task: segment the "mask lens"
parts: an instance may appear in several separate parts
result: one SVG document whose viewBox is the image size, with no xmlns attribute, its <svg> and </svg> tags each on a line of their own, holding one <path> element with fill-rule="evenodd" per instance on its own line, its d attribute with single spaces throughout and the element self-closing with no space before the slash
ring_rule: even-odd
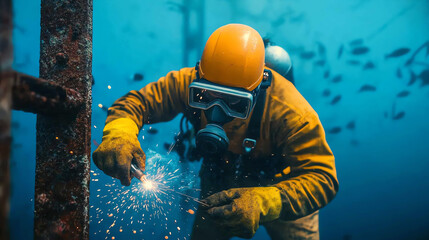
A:
<svg viewBox="0 0 429 240">
<path fill-rule="evenodd" d="M 229 116 L 234 117 L 245 118 L 247 115 L 252 104 L 251 101 L 252 101 L 251 97 L 239 92 L 235 93 L 218 91 L 215 89 L 205 88 L 202 86 L 190 86 L 190 105 L 197 108 L 208 109 L 214 105 L 218 105 L 224 109 L 224 110 Z"/>
<path fill-rule="evenodd" d="M 245 114 L 250 106 L 249 100 L 247 99 L 232 99 L 231 101 L 227 102 L 227 104 L 231 111 L 242 114 Z"/>
<path fill-rule="evenodd" d="M 192 88 L 192 102 L 206 105 L 208 106 L 212 100 L 208 94 L 207 95 L 207 90 L 205 89 L 196 88 Z"/>
</svg>

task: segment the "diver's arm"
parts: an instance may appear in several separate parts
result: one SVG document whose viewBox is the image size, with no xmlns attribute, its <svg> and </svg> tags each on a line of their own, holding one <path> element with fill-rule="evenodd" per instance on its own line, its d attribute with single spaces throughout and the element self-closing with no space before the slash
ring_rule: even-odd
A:
<svg viewBox="0 0 429 240">
<path fill-rule="evenodd" d="M 183 112 L 186 106 L 187 101 L 188 87 L 195 73 L 194 72 L 193 68 L 184 68 L 179 71 L 175 71 L 169 72 L 166 76 L 161 78 L 156 82 L 150 83 L 138 91 L 132 90 L 124 96 L 115 101 L 113 105 L 109 109 L 106 124 L 119 118 L 128 118 L 134 121 L 140 130 L 144 124 L 161 122 L 170 120 L 175 117 L 178 113 Z"/>
<path fill-rule="evenodd" d="M 284 125 L 279 125 L 275 127 L 279 130 L 275 138 L 276 145 L 281 149 L 284 159 L 290 168 L 290 173 L 286 176 L 287 180 L 281 181 L 275 185 L 280 191 L 282 202 L 282 209 L 280 218 L 286 220 L 291 220 L 306 216 L 312 213 L 326 205 L 334 198 L 338 189 L 338 181 L 336 176 L 335 161 L 333 154 L 326 141 L 324 130 L 316 113 L 310 113 L 296 121 L 292 130 L 285 133 Z"/>
<path fill-rule="evenodd" d="M 151 83 L 138 91 L 132 91 L 116 101 L 109 109 L 107 120 L 103 132 L 102 142 L 94 152 L 93 157 L 94 162 L 98 168 L 108 175 L 119 179 L 123 185 L 130 186 L 132 175 L 130 175 L 131 163 L 134 162 L 140 170 L 144 171 L 145 167 L 145 155 L 141 147 L 137 137 L 140 130 L 144 123 L 153 123 L 170 120 L 180 112 L 184 110 L 187 97 L 187 87 L 192 78 L 193 71 L 192 68 L 186 68 L 179 71 L 170 72 L 164 77 L 153 83 Z"/>
</svg>

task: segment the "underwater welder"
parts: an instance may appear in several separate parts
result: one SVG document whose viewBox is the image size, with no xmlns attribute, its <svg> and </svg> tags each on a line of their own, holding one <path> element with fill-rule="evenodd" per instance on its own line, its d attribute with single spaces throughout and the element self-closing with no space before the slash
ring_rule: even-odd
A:
<svg viewBox="0 0 429 240">
<path fill-rule="evenodd" d="M 172 72 L 137 91 L 132 91 L 116 101 L 109 109 L 101 143 L 93 155 L 94 163 L 108 175 L 120 179 L 123 185 L 131 185 L 130 166 L 132 162 L 144 171 L 145 155 L 136 136 L 143 125 L 172 120 L 178 113 L 183 113 L 190 121 L 196 130 L 196 145 L 204 160 L 200 171 L 202 204 L 197 211 L 192 233 L 192 239 L 228 239 L 234 236 L 252 238 L 260 224 L 264 226 L 272 239 L 319 239 L 318 210 L 330 202 L 334 197 L 338 189 L 334 157 L 326 141 L 324 131 L 317 114 L 297 90 L 292 83 L 264 64 L 265 53 L 263 40 L 257 31 L 248 26 L 240 24 L 230 24 L 219 28 L 208 39 L 200 61 L 195 68 L 185 68 Z"/>
</svg>

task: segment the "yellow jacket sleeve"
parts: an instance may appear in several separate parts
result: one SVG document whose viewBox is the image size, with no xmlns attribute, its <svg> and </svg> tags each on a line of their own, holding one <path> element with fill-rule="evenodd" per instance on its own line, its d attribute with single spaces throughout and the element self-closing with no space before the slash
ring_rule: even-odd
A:
<svg viewBox="0 0 429 240">
<path fill-rule="evenodd" d="M 115 101 L 113 105 L 109 109 L 106 124 L 118 118 L 128 118 L 134 121 L 140 130 L 144 124 L 161 122 L 171 120 L 179 113 L 184 111 L 187 105 L 188 87 L 190 83 L 195 76 L 195 70 L 192 68 L 183 68 L 182 70 L 169 72 L 166 76 L 159 79 L 158 81 L 150 83 L 138 91 L 132 90 L 124 96 Z"/>
<path fill-rule="evenodd" d="M 334 197 L 338 189 L 338 183 L 335 166 L 335 159 L 333 154 L 327 143 L 324 130 L 317 114 L 291 83 L 283 79 L 277 79 L 271 92 L 270 99 L 270 112 L 267 116 L 269 119 L 271 131 L 271 139 L 274 149 L 274 153 L 281 154 L 281 161 L 285 164 L 285 168 L 275 184 L 280 190 L 282 201 L 282 209 L 280 218 L 286 220 L 291 220 L 306 216 L 327 205 Z"/>
<path fill-rule="evenodd" d="M 325 134 L 321 124 L 317 116 L 304 116 L 299 119 L 295 128 L 287 135 L 278 135 L 278 144 L 282 145 L 283 154 L 290 167 L 289 179 L 284 181 L 279 182 L 276 186 L 281 189 L 282 207 L 281 218 L 287 220 L 296 219 L 310 214 L 328 204 L 334 197 L 338 189 L 338 182 L 336 174 L 334 157 L 325 139 Z"/>
</svg>

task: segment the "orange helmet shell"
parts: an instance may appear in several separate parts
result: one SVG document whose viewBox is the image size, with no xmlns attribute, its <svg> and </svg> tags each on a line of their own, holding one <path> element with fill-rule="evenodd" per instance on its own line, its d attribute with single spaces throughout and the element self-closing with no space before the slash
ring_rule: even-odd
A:
<svg viewBox="0 0 429 240">
<path fill-rule="evenodd" d="M 211 82 L 226 86 L 243 88 L 249 91 L 253 90 L 262 82 L 264 67 L 265 51 L 262 38 L 256 30 L 248 26 L 241 24 L 228 24 L 217 29 L 209 38 L 204 49 L 199 66 L 199 76 Z"/>
</svg>

